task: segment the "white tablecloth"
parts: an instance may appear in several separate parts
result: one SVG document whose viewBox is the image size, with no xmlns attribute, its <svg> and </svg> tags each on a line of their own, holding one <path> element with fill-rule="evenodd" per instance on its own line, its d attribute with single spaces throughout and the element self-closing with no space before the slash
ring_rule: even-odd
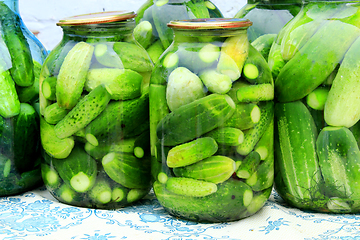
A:
<svg viewBox="0 0 360 240">
<path fill-rule="evenodd" d="M 346 214 L 342 215 L 330 214 L 323 214 L 306 212 L 286 206 L 278 195 L 274 191 L 264 207 L 256 214 L 248 218 L 234 222 L 227 223 L 203 224 L 179 219 L 168 215 L 151 193 L 135 205 L 115 210 L 100 210 L 74 207 L 60 203 L 53 199 L 44 187 L 16 196 L 0 198 L 0 239 L 9 239 L 13 240 L 28 239 L 65 240 L 69 239 L 80 240 L 110 240 L 125 239 L 144 240 L 151 239 L 158 240 L 162 239 L 175 240 L 193 240 L 197 239 L 210 240 L 235 239 L 240 240 L 281 239 L 292 240 L 302 239 L 309 240 L 338 239 L 345 240 L 360 239 L 360 215 Z"/>
</svg>

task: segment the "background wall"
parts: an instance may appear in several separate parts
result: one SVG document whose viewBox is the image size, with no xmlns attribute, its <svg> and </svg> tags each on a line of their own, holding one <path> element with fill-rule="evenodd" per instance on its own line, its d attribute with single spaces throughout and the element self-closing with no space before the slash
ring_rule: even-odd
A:
<svg viewBox="0 0 360 240">
<path fill-rule="evenodd" d="M 62 18 L 79 14 L 95 12 L 119 10 L 126 10 L 137 11 L 138 9 L 147 0 L 60 0 L 62 1 L 54 0 L 19 0 L 20 14 L 27 27 L 33 32 L 35 32 L 38 38 L 43 44 L 47 50 L 52 50 L 62 38 L 62 32 L 60 27 L 56 26 L 56 22 Z M 232 17 L 236 14 L 238 10 L 246 4 L 246 0 L 211 0 L 218 7 L 225 17 Z"/>
</svg>

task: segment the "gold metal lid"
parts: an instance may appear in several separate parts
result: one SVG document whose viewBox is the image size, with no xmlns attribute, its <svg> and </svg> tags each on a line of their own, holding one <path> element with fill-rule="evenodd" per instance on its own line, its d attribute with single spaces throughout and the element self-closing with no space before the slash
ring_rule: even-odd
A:
<svg viewBox="0 0 360 240">
<path fill-rule="evenodd" d="M 136 13 L 132 11 L 109 11 L 105 12 L 101 12 L 72 16 L 61 20 L 56 24 L 59 26 L 70 26 L 81 25 L 96 24 L 113 22 L 122 21 L 136 17 Z"/>
<path fill-rule="evenodd" d="M 237 18 L 205 18 L 203 19 L 196 19 L 182 20 L 178 20 L 170 21 L 167 25 L 168 27 L 176 29 L 200 29 L 198 30 L 205 29 L 216 29 L 247 28 L 252 25 L 251 21 L 247 19 Z"/>
</svg>

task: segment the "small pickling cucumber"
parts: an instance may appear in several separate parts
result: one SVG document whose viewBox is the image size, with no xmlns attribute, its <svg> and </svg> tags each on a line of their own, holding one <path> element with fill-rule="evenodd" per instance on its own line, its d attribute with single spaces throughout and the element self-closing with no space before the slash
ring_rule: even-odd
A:
<svg viewBox="0 0 360 240">
<path fill-rule="evenodd" d="M 243 103 L 255 102 L 264 101 L 269 101 L 274 99 L 274 87 L 271 83 L 255 84 L 249 84 L 245 82 L 239 82 L 239 87 L 236 92 L 236 97 L 238 101 L 238 102 Z"/>
<path fill-rule="evenodd" d="M 71 137 L 61 139 L 56 136 L 54 128 L 54 125 L 51 125 L 46 122 L 42 116 L 40 119 L 40 134 L 42 146 L 47 153 L 51 156 L 58 159 L 63 159 L 69 156 L 75 144 L 74 139 L 75 138 Z"/>
<path fill-rule="evenodd" d="M 138 45 L 134 43 L 122 42 L 115 42 L 113 46 L 114 51 L 117 53 L 121 60 L 125 69 L 130 69 L 137 72 L 151 72 L 153 67 L 153 63 L 151 62 L 150 58 L 145 50 Z"/>
<path fill-rule="evenodd" d="M 168 82 L 166 90 L 166 97 L 168 106 L 171 111 L 173 111 L 182 106 L 192 102 L 205 96 L 204 87 L 203 83 L 197 75 L 193 73 L 185 67 L 179 67 L 172 71 L 168 78 Z"/>
<path fill-rule="evenodd" d="M 332 197 L 338 197 L 354 199 L 359 199 L 359 195 L 360 184 L 358 180 L 358 174 L 360 170 L 360 151 L 357 142 L 349 128 L 328 126 L 323 128 L 318 137 L 316 143 L 316 149 L 319 160 L 319 165 L 321 170 L 321 174 L 324 179 L 326 192 Z"/>
<path fill-rule="evenodd" d="M 68 137 L 72 135 L 76 132 L 85 127 L 101 113 L 107 106 L 110 100 L 111 95 L 108 91 L 106 86 L 100 85 L 79 101 L 73 109 L 60 121 L 55 125 L 54 130 L 56 135 L 60 138 L 64 138 Z"/>
<path fill-rule="evenodd" d="M 68 109 L 60 108 L 58 104 L 56 102 L 46 107 L 44 111 L 43 116 L 47 123 L 52 124 L 56 124 L 60 121 L 67 115 L 69 111 Z"/>
<path fill-rule="evenodd" d="M 97 61 L 97 62 L 106 67 L 108 67 L 122 69 L 124 68 L 123 64 L 116 52 L 113 49 L 113 43 L 99 43 L 95 45 L 94 54 Z"/>
<path fill-rule="evenodd" d="M 2 29 L 1 34 L 10 53 L 11 57 L 12 67 L 10 68 L 10 72 L 13 79 L 16 84 L 22 87 L 31 86 L 34 82 L 34 66 L 31 53 L 30 51 L 30 47 L 25 37 L 21 28 L 20 22 L 20 16 L 14 12 L 7 6 L 5 2 L 0 2 L 0 20 Z"/>
<path fill-rule="evenodd" d="M 213 138 L 218 144 L 230 146 L 236 146 L 240 144 L 244 141 L 244 133 L 239 129 L 231 127 L 219 127 L 205 134 L 204 136 Z"/>
<path fill-rule="evenodd" d="M 94 119 L 91 123 L 87 125 L 85 130 L 86 134 L 92 134 L 99 140 L 111 137 L 116 137 L 118 136 L 127 137 L 136 129 L 142 125 L 149 117 L 149 94 L 145 93 L 140 97 L 135 99 L 123 101 L 113 101 L 109 103 L 105 109 L 101 112 L 99 116 Z"/>
<path fill-rule="evenodd" d="M 111 152 L 103 157 L 102 161 L 102 165 L 106 173 L 111 179 L 125 187 L 130 188 L 148 188 L 150 185 L 150 162 L 146 160 L 141 159 L 137 159 L 134 155 L 125 153 L 117 152 Z"/>
<path fill-rule="evenodd" d="M 157 62 L 161 55 L 165 50 L 160 40 L 158 40 L 156 41 L 146 49 L 152 61 L 155 63 Z"/>
<path fill-rule="evenodd" d="M 56 90 L 56 98 L 58 103 L 60 107 L 68 109 L 72 109 L 76 105 L 80 98 L 85 84 L 87 72 L 89 69 L 94 50 L 93 46 L 87 43 L 83 42 L 79 42 L 69 51 L 64 60 L 61 66 L 59 73 L 57 77 Z"/>
<path fill-rule="evenodd" d="M 49 100 L 54 101 L 56 100 L 56 88 L 57 78 L 58 77 L 54 76 L 49 77 L 45 78 L 42 83 L 41 90 L 42 88 L 42 93 L 45 98 Z"/>
<path fill-rule="evenodd" d="M 165 146 L 173 146 L 196 138 L 210 131 L 223 124 L 235 111 L 235 104 L 231 98 L 227 95 L 211 94 L 207 96 L 180 107 L 164 117 L 159 123 L 157 127 L 157 136 Z"/>
<path fill-rule="evenodd" d="M 260 109 L 258 105 L 254 103 L 237 103 L 236 106 L 235 113 L 224 123 L 224 127 L 230 127 L 237 128 L 241 130 L 245 130 L 253 127 L 259 122 L 261 117 L 261 113 Z"/>
<path fill-rule="evenodd" d="M 360 92 L 358 88 L 360 81 L 359 77 L 360 73 L 360 60 L 357 56 L 360 49 L 360 37 L 358 37 L 348 50 L 343 59 L 329 92 L 325 103 L 324 116 L 326 123 L 333 126 L 344 126 L 349 128 L 358 122 L 360 118 L 360 101 L 359 96 Z"/>
<path fill-rule="evenodd" d="M 0 116 L 4 117 L 5 118 L 9 118 L 18 115 L 20 111 L 20 102 L 16 91 L 15 84 L 8 70 L 4 70 L 0 67 L 1 71 L 0 76 L 0 89 L 1 87 L 0 96 Z"/>
<path fill-rule="evenodd" d="M 230 77 L 224 74 L 219 73 L 214 69 L 207 69 L 203 71 L 202 71 L 199 76 L 201 80 L 208 90 L 213 93 L 224 94 L 226 94 L 231 89 L 232 85 L 232 81 Z"/>
<path fill-rule="evenodd" d="M 137 24 L 133 31 L 134 36 L 136 40 L 142 47 L 146 49 L 152 44 L 154 40 L 153 31 L 153 27 L 151 23 L 151 22 L 144 20 Z"/>
<path fill-rule="evenodd" d="M 216 155 L 205 159 L 191 165 L 185 166 L 186 167 L 173 168 L 173 171 L 176 177 L 184 177 L 207 181 L 207 182 L 211 182 L 216 184 L 221 183 L 227 180 L 232 176 L 236 169 L 235 161 L 228 157 L 224 156 Z"/>
<path fill-rule="evenodd" d="M 253 151 L 246 156 L 239 167 L 237 168 L 236 173 L 237 177 L 241 178 L 242 179 L 248 179 L 253 174 L 260 163 L 261 159 L 260 154 L 255 151 Z"/>
<path fill-rule="evenodd" d="M 257 143 L 265 132 L 268 127 L 271 123 L 273 119 L 274 115 L 274 103 L 272 102 L 261 102 L 259 105 L 261 113 L 261 116 L 259 121 L 254 127 L 244 131 L 244 140 L 241 144 L 236 147 L 237 152 L 241 155 L 247 156 L 245 155 L 247 155 L 253 150 Z"/>
<path fill-rule="evenodd" d="M 204 137 L 176 146 L 169 151 L 167 156 L 166 163 L 168 167 L 172 168 L 177 167 L 181 167 L 189 165 L 200 161 L 213 155 L 218 149 L 218 145 L 214 139 L 210 137 Z"/>
<path fill-rule="evenodd" d="M 165 184 L 166 189 L 171 192 L 178 195 L 192 197 L 202 197 L 210 195 L 216 192 L 217 190 L 217 186 L 215 183 L 183 177 L 172 177 L 167 180 Z"/>
<path fill-rule="evenodd" d="M 112 201 L 112 191 L 111 186 L 108 180 L 98 176 L 94 185 L 88 194 L 91 200 L 98 204 L 102 205 L 103 204 L 107 204 Z"/>
<path fill-rule="evenodd" d="M 142 75 L 132 70 L 128 69 L 104 68 L 95 68 L 88 71 L 85 84 L 85 89 L 89 92 L 91 91 L 101 84 L 106 85 L 111 92 L 111 99 L 118 100 L 127 100 L 136 98 L 141 95 L 141 87 L 143 79 Z"/>
<path fill-rule="evenodd" d="M 65 159 L 59 159 L 53 158 L 52 161 L 54 167 L 63 181 L 74 190 L 81 193 L 89 191 L 94 185 L 96 181 L 97 171 L 97 164 L 95 160 L 85 152 L 81 146 L 75 146 L 68 157 Z"/>
<path fill-rule="evenodd" d="M 264 58 L 266 61 L 268 58 L 268 56 L 272 45 L 277 35 L 278 34 L 268 33 L 270 34 L 265 34 L 260 36 L 253 41 L 252 40 L 251 44 Z"/>
</svg>

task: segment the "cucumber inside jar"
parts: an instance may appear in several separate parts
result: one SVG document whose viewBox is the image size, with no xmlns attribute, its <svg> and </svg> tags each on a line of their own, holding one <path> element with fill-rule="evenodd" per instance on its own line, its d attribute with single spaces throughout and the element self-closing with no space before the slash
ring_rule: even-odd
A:
<svg viewBox="0 0 360 240">
<path fill-rule="evenodd" d="M 276 53 L 270 54 L 269 61 L 273 63 L 272 73 L 277 76 L 275 80 L 275 94 L 277 101 L 275 109 L 276 124 L 275 165 L 276 170 L 275 187 L 283 199 L 293 206 L 303 209 L 308 209 L 319 212 L 354 213 L 359 211 L 359 204 L 358 165 L 360 160 L 358 140 L 359 134 L 359 124 L 358 91 L 359 85 L 358 78 L 360 61 L 357 53 L 360 47 L 359 12 L 359 4 L 349 5 L 345 2 L 309 2 L 295 19 L 289 22 L 288 27 L 284 27 L 276 40 Z M 327 46 L 333 46 L 338 44 L 338 48 L 329 50 Z M 310 25 L 313 31 L 308 31 Z"/>
<path fill-rule="evenodd" d="M 264 205 L 271 192 L 274 174 L 273 130 L 274 96 L 272 87 L 266 89 L 261 86 L 273 86 L 272 78 L 269 70 L 265 59 L 254 49 L 249 50 L 249 44 L 244 30 L 236 33 L 218 31 L 215 37 L 203 34 L 204 30 L 188 33 L 175 30 L 175 39 L 173 45 L 163 55 L 156 65 L 150 81 L 150 137 L 151 143 L 153 188 L 157 199 L 172 215 L 187 219 L 203 222 L 219 222 L 239 220 L 255 213 Z M 245 64 L 252 64 L 256 70 L 256 78 L 251 71 L 251 81 L 244 68 Z M 174 64 L 167 64 L 169 55 L 178 57 Z"/>
<path fill-rule="evenodd" d="M 107 209 L 122 207 L 139 200 L 145 196 L 151 188 L 150 177 L 150 148 L 148 111 L 149 105 L 148 92 L 149 78 L 153 65 L 145 50 L 131 37 L 134 21 L 129 21 L 100 25 L 97 32 L 90 26 L 75 27 L 62 25 L 64 32 L 64 37 L 61 43 L 51 52 L 44 64 L 42 74 L 40 78 L 40 104 L 41 120 L 40 129 L 45 161 L 41 164 L 42 174 L 45 184 L 51 194 L 61 202 L 76 206 Z M 131 19 L 134 15 L 128 13 L 127 18 Z M 113 18 L 123 16 L 121 12 Z M 116 42 L 120 39 L 125 41 Z"/>
</svg>

